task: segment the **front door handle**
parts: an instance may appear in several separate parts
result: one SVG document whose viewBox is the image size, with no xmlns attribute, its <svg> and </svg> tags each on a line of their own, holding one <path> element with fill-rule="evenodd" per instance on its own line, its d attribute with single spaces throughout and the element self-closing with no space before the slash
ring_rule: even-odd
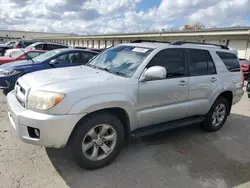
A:
<svg viewBox="0 0 250 188">
<path fill-rule="evenodd" d="M 182 79 L 179 83 L 179 86 L 183 86 L 187 85 L 187 81 L 183 80 Z"/>
<path fill-rule="evenodd" d="M 212 82 L 216 82 L 217 80 L 215 77 L 211 77 L 210 80 Z"/>
</svg>

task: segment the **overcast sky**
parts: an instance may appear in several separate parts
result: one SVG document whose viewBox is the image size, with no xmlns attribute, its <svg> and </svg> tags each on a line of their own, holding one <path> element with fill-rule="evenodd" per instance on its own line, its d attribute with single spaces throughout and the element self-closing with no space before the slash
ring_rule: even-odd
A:
<svg viewBox="0 0 250 188">
<path fill-rule="evenodd" d="M 157 30 L 173 28 L 178 29 L 189 23 L 200 22 L 206 25 L 206 27 L 228 27 L 236 25 L 245 25 L 250 26 L 250 0 L 0 0 L 0 29 L 10 29 L 36 31 L 73 33 L 80 34 L 89 34 L 123 32 L 136 32 Z"/>
</svg>

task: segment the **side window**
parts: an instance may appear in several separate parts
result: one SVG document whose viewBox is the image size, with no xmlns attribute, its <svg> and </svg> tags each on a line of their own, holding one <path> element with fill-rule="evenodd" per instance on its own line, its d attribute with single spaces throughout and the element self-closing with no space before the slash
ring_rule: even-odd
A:
<svg viewBox="0 0 250 188">
<path fill-rule="evenodd" d="M 84 53 L 80 53 L 80 60 L 81 64 L 85 64 L 88 63 L 89 60 L 97 54 L 90 53 L 86 53 L 82 52 Z"/>
<path fill-rule="evenodd" d="M 180 77 L 185 75 L 185 67 L 184 50 L 182 49 L 167 49 L 161 51 L 153 57 L 153 58 L 149 63 L 147 66 L 147 68 L 149 68 L 153 66 L 162 66 L 166 68 L 167 72 L 167 78 Z"/>
<path fill-rule="evenodd" d="M 38 50 L 42 50 L 43 48 L 43 44 L 40 44 L 34 47 L 36 48 L 34 49 Z"/>
<path fill-rule="evenodd" d="M 50 50 L 58 49 L 63 48 L 67 48 L 65 46 L 53 44 L 47 44 L 47 49 Z"/>
<path fill-rule="evenodd" d="M 238 61 L 238 59 L 236 55 L 232 53 L 222 52 L 216 52 L 217 54 L 226 66 L 229 71 L 232 72 L 239 72 L 240 70 L 240 65 Z"/>
<path fill-rule="evenodd" d="M 75 52 L 71 53 L 69 53 L 58 56 L 56 59 L 58 62 L 59 63 L 79 63 L 79 53 Z"/>
<path fill-rule="evenodd" d="M 208 74 L 216 74 L 216 69 L 212 58 L 209 52 L 207 52 L 207 56 L 208 70 Z"/>
<path fill-rule="evenodd" d="M 189 67 L 189 72 L 190 76 L 198 76 L 211 74 L 215 74 L 216 72 L 214 64 L 209 52 L 206 50 L 193 49 L 189 49 L 189 58 L 190 62 Z"/>
</svg>

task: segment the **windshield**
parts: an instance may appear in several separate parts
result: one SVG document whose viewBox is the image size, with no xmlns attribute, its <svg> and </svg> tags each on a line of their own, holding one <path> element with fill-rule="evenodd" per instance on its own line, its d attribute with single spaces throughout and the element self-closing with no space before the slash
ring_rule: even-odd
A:
<svg viewBox="0 0 250 188">
<path fill-rule="evenodd" d="M 14 58 L 15 59 L 19 57 L 25 53 L 22 51 L 17 51 L 12 53 L 11 54 L 11 58 Z"/>
<path fill-rule="evenodd" d="M 38 56 L 33 59 L 35 62 L 42 62 L 60 53 L 60 51 L 56 50 L 51 50 L 53 51 L 49 51 Z"/>
<path fill-rule="evenodd" d="M 91 66 L 97 68 L 104 69 L 112 73 L 129 77 L 132 76 L 137 69 L 146 57 L 151 53 L 153 49 L 149 48 L 136 47 L 134 46 L 119 45 L 119 46 L 111 48 L 101 54 L 97 56 L 89 63 L 86 65 Z"/>
</svg>

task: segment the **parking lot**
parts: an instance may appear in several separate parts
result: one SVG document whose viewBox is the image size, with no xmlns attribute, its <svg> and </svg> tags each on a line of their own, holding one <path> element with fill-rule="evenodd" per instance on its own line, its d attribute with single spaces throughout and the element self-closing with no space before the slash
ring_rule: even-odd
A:
<svg viewBox="0 0 250 188">
<path fill-rule="evenodd" d="M 125 188 L 130 187 L 147 188 L 151 187 L 158 188 L 164 187 L 179 188 L 216 188 L 235 187 L 239 188 L 246 187 L 250 187 L 250 113 L 250 99 L 245 95 L 241 102 L 233 107 L 232 113 L 223 129 L 216 133 L 207 133 L 201 130 L 198 125 L 182 128 L 143 138 L 133 141 L 125 147 L 120 155 L 115 162 L 105 168 L 93 171 L 82 170 L 73 163 L 66 149 L 47 149 L 23 143 L 16 138 L 13 134 L 12 129 L 7 117 L 5 96 L 0 94 L 0 187 L 6 188 L 21 187 L 71 187 L 75 188 L 79 187 L 90 188 L 94 187 L 107 188 Z"/>
</svg>

